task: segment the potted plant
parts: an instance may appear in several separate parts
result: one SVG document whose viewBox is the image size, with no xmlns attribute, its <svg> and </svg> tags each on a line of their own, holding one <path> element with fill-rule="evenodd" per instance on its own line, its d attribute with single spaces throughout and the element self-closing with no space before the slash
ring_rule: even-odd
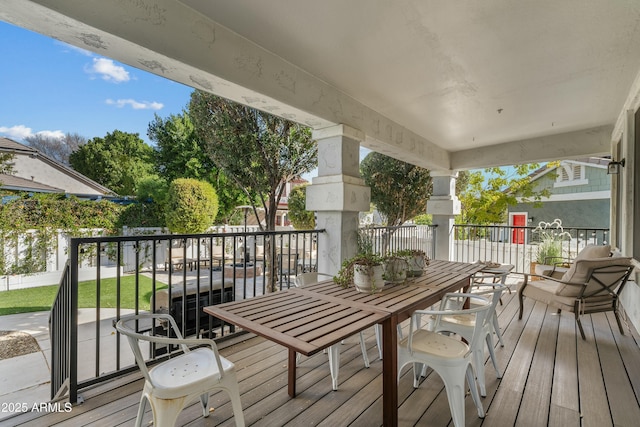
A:
<svg viewBox="0 0 640 427">
<path fill-rule="evenodd" d="M 362 253 L 344 261 L 341 268 L 338 273 L 333 279 L 336 283 L 345 288 L 354 285 L 358 291 L 375 293 L 381 291 L 384 284 L 383 271 L 383 257 L 372 253 Z"/>
<path fill-rule="evenodd" d="M 400 257 L 406 260 L 408 266 L 407 277 L 417 277 L 422 275 L 426 266 L 429 265 L 429 259 L 424 251 L 417 249 L 406 249 L 395 252 L 394 256 Z"/>
<path fill-rule="evenodd" d="M 393 283 L 403 283 L 408 276 L 409 265 L 406 258 L 400 256 L 394 255 L 390 255 L 384 259 L 384 274 L 383 276 L 386 281 Z"/>
<path fill-rule="evenodd" d="M 558 260 L 562 259 L 563 245 L 563 240 L 571 240 L 571 235 L 563 229 L 561 219 L 555 219 L 552 223 L 541 221 L 531 234 L 537 236 L 538 242 L 535 261 L 531 262 L 531 274 L 535 274 L 535 266 L 538 264 L 546 264 L 554 259 Z"/>
</svg>

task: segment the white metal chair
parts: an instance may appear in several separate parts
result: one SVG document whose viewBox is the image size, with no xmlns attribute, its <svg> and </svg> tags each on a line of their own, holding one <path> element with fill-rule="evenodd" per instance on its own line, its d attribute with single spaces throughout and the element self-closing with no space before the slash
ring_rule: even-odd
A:
<svg viewBox="0 0 640 427">
<path fill-rule="evenodd" d="M 172 316 L 165 314 L 141 314 L 122 317 L 115 325 L 117 331 L 127 337 L 137 363 L 144 376 L 145 381 L 135 425 L 141 427 L 147 401 L 150 403 L 153 415 L 153 424 L 157 427 L 174 426 L 178 416 L 184 407 L 194 401 L 201 400 L 204 418 L 209 416 L 208 402 L 210 392 L 219 389 L 226 391 L 230 397 L 236 425 L 240 427 L 245 426 L 234 364 L 219 355 L 215 341 L 208 339 L 184 339 L 179 330 Z M 140 347 L 141 342 L 155 343 L 170 346 L 180 346 L 184 354 L 171 358 L 148 369 Z M 166 336 L 156 336 L 140 333 L 140 324 L 152 327 L 155 322 L 168 328 L 178 338 L 170 338 Z M 205 346 L 191 350 L 188 346 Z"/>
<path fill-rule="evenodd" d="M 332 380 L 332 386 L 333 390 L 338 390 L 339 358 L 340 360 L 340 349 L 339 345 L 334 345 L 329 347 L 329 363 Z M 328 280 L 332 278 L 332 276 L 328 274 L 315 272 L 306 272 L 297 275 L 294 282 L 295 286 L 299 287 L 316 283 L 323 280 Z M 369 368 L 370 364 L 367 353 L 363 332 L 359 333 L 361 351 L 366 369 Z M 296 363 L 299 363 L 300 359 L 300 355 L 296 354 Z"/>
<path fill-rule="evenodd" d="M 481 396 L 486 396 L 484 345 L 483 341 L 485 341 L 489 351 L 490 357 L 497 374 L 497 378 L 502 378 L 502 373 L 498 366 L 494 350 L 493 338 L 494 326 L 493 321 L 498 303 L 505 287 L 499 283 L 495 283 L 488 288 L 477 285 L 471 287 L 481 289 L 472 294 L 484 296 L 489 300 L 489 308 L 483 322 L 481 333 L 483 339 L 478 340 L 472 348 L 474 365 Z M 435 316 L 432 327 L 435 332 L 451 332 L 459 335 L 471 344 L 475 330 L 476 316 L 472 314 L 465 314 Z M 466 298 L 454 293 L 446 296 L 441 300 L 440 311 L 448 308 L 461 309 Z M 471 302 L 470 307 L 478 306 L 479 302 Z"/>
<path fill-rule="evenodd" d="M 480 419 L 484 418 L 485 414 L 476 384 L 472 360 L 473 356 L 473 350 L 483 338 L 483 325 L 490 307 L 490 301 L 484 297 L 473 294 L 463 294 L 455 293 L 456 298 L 462 296 L 479 303 L 475 308 L 456 310 L 418 310 L 413 314 L 408 336 L 398 342 L 398 382 L 400 378 L 402 368 L 409 363 L 413 363 L 413 387 L 417 388 L 423 365 L 431 367 L 443 380 L 447 394 L 454 425 L 458 427 L 465 425 L 465 376 Z M 474 334 L 468 344 L 459 339 L 428 330 L 415 328 L 419 323 L 417 316 L 446 316 L 471 315 L 475 316 Z"/>
<path fill-rule="evenodd" d="M 503 291 L 507 290 L 510 294 L 511 292 L 510 288 L 505 284 L 506 276 L 504 276 L 501 278 L 499 283 L 495 281 L 495 278 L 491 273 L 488 277 L 481 272 L 475 274 L 473 278 L 473 286 L 479 289 L 483 286 L 489 286 L 495 288 L 498 284 L 503 285 Z M 493 331 L 497 337 L 501 347 L 504 347 L 504 342 L 499 324 L 496 310 L 493 310 L 492 319 L 491 319 Z M 490 283 L 485 282 L 483 281 L 488 278 L 492 279 Z M 501 300 L 498 301 L 502 304 Z"/>
</svg>

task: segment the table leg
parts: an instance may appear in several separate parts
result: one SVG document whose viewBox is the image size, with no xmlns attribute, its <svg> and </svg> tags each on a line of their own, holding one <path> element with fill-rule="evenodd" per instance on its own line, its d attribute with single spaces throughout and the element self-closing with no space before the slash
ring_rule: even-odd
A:
<svg viewBox="0 0 640 427">
<path fill-rule="evenodd" d="M 290 397 L 294 398 L 296 395 L 296 352 L 290 348 L 288 351 L 288 393 Z"/>
<path fill-rule="evenodd" d="M 398 426 L 398 396 L 397 373 L 397 318 L 394 315 L 382 323 L 383 341 L 383 426 Z"/>
</svg>

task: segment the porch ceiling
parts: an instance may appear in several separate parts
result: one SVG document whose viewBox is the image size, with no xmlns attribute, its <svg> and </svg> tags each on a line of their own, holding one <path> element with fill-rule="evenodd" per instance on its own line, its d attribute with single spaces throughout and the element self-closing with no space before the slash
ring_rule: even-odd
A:
<svg viewBox="0 0 640 427">
<path fill-rule="evenodd" d="M 444 0 L 327 0 L 323 1 L 251 0 L 127 0 L 108 2 L 101 0 L 4 0 L 0 14 L 1 19 L 165 77 L 239 101 L 309 125 L 318 129 L 342 122 L 367 134 L 364 146 L 431 169 L 462 169 L 610 153 L 612 130 L 623 110 L 640 68 L 640 2 L 632 0 L 545 0 L 522 2 L 499 0 L 452 2 Z"/>
</svg>

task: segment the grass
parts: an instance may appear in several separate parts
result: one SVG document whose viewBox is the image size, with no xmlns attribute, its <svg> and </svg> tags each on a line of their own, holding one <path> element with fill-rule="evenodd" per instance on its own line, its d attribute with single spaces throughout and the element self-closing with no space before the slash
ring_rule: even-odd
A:
<svg viewBox="0 0 640 427">
<path fill-rule="evenodd" d="M 58 285 L 45 286 L 6 291 L 0 292 L 0 315 L 5 315 L 50 310 L 58 289 Z M 96 308 L 96 281 L 91 281 L 79 282 L 78 295 L 78 308 Z M 135 309 L 135 276 L 121 276 L 120 308 Z M 116 308 L 116 278 L 101 279 L 100 302 L 100 308 Z M 149 310 L 152 291 L 152 280 L 145 276 L 139 276 L 139 288 L 138 307 L 142 310 Z M 156 282 L 156 290 L 166 288 L 166 285 Z"/>
</svg>

